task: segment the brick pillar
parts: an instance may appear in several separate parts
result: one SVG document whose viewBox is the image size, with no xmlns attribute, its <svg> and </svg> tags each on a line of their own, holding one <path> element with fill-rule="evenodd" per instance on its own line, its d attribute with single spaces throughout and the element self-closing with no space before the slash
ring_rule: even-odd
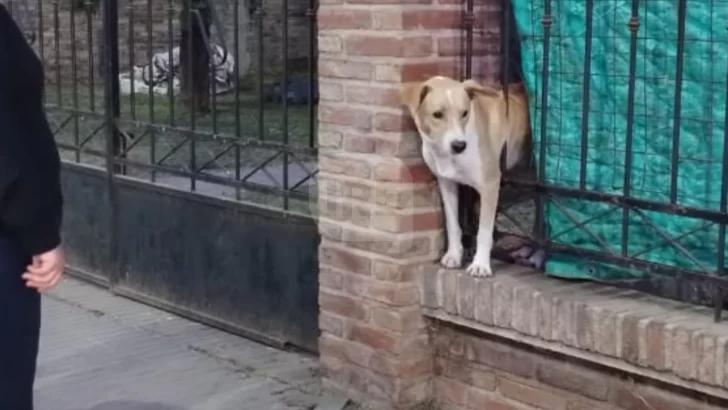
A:
<svg viewBox="0 0 728 410">
<path fill-rule="evenodd" d="M 458 78 L 463 67 L 462 51 L 462 4 L 454 0 L 375 0 L 321 0 L 318 17 L 319 71 L 319 211 L 322 240 L 320 247 L 320 353 L 325 385 L 354 397 L 402 409 L 428 398 L 432 394 L 433 355 L 420 309 L 415 274 L 418 266 L 435 261 L 441 254 L 443 245 L 443 224 L 436 186 L 420 155 L 420 142 L 399 104 L 398 91 L 402 82 L 425 79 L 438 73 Z M 476 41 L 482 38 L 484 31 L 476 33 Z"/>
</svg>

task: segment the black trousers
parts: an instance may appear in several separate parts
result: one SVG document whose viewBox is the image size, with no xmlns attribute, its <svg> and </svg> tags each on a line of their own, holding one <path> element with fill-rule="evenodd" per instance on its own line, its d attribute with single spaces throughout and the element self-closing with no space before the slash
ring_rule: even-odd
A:
<svg viewBox="0 0 728 410">
<path fill-rule="evenodd" d="M 38 292 L 25 286 L 21 276 L 30 258 L 23 253 L 14 239 L 0 233 L 0 410 L 33 410 L 33 387 L 35 376 L 40 330 L 40 296 Z"/>
</svg>

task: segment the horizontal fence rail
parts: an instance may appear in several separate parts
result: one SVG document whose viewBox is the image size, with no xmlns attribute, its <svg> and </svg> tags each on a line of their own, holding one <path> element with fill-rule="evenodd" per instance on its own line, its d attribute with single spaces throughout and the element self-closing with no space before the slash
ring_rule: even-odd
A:
<svg viewBox="0 0 728 410">
<path fill-rule="evenodd" d="M 699 2 L 695 0 L 660 1 L 649 4 L 635 0 L 584 1 L 579 3 L 557 0 L 501 0 L 501 84 L 523 82 L 528 90 L 537 174 L 533 180 L 505 172 L 502 189 L 519 191 L 521 200 L 500 206 L 497 239 L 506 236 L 547 252 L 546 272 L 553 275 L 597 280 L 695 304 L 713 306 L 716 320 L 720 319 L 728 285 L 726 273 L 726 241 L 728 174 L 728 62 L 724 53 L 728 40 L 725 28 L 728 6 L 723 2 Z M 466 0 L 464 23 L 465 78 L 478 77 L 473 75 L 473 21 L 485 17 L 478 14 L 478 0 Z M 472 253 L 477 227 L 475 192 L 463 187 L 461 223 Z M 508 248 L 495 246 L 497 254 L 514 261 Z"/>
</svg>

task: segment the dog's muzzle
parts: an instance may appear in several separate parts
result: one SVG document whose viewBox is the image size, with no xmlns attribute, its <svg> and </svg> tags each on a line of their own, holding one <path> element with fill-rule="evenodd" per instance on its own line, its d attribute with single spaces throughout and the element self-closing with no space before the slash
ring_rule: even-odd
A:
<svg viewBox="0 0 728 410">
<path fill-rule="evenodd" d="M 460 140 L 456 140 L 452 142 L 451 143 L 451 149 L 454 154 L 459 154 L 463 152 L 466 148 L 467 144 L 465 141 Z"/>
</svg>

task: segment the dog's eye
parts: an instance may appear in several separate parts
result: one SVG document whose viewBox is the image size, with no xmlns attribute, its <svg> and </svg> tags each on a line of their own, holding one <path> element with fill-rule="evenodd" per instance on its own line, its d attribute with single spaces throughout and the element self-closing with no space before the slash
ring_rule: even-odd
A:
<svg viewBox="0 0 728 410">
<path fill-rule="evenodd" d="M 433 113 L 433 117 L 437 119 L 441 119 L 443 116 L 443 115 L 442 111 L 437 111 Z"/>
<path fill-rule="evenodd" d="M 463 118 L 467 117 L 468 113 L 468 111 L 463 111 L 461 115 L 462 119 Z"/>
</svg>

